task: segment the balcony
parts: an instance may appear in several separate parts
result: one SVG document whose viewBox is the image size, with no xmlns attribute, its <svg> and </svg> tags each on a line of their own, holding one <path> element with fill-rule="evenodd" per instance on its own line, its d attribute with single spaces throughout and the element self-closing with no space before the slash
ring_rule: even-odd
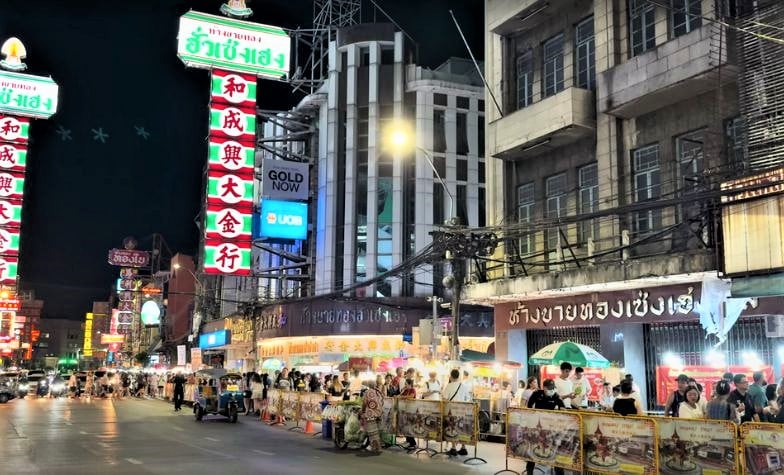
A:
<svg viewBox="0 0 784 475">
<path fill-rule="evenodd" d="M 555 8 L 550 7 L 549 2 L 544 0 L 494 0 L 486 5 L 486 23 L 490 31 L 502 36 L 520 33 L 535 27 L 545 20 L 556 14 Z"/>
<path fill-rule="evenodd" d="M 719 35 L 718 26 L 705 25 L 687 34 L 669 41 L 652 50 L 633 58 L 597 76 L 598 107 L 600 112 L 627 119 L 636 117 L 715 89 L 718 83 L 717 74 L 721 68 L 722 81 L 732 81 L 736 76 L 736 70 L 727 60 L 727 34 Z"/>
<path fill-rule="evenodd" d="M 595 134 L 596 128 L 595 97 L 593 91 L 573 87 L 528 106 L 489 124 L 488 129 L 491 147 L 490 152 L 492 156 L 506 160 L 518 160 L 540 154 L 548 149 L 561 147 Z"/>
</svg>

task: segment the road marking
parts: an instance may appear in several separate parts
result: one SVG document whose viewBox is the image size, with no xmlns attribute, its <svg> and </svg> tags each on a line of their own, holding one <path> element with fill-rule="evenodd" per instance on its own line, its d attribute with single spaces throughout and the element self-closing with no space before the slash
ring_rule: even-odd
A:
<svg viewBox="0 0 784 475">
<path fill-rule="evenodd" d="M 134 458 L 125 458 L 125 460 L 132 464 L 137 465 L 142 465 L 143 463 L 143 462 Z"/>
<path fill-rule="evenodd" d="M 205 440 L 208 440 L 214 442 L 219 442 L 219 439 L 214 438 L 210 437 L 204 437 Z"/>
<path fill-rule="evenodd" d="M 72 422 L 65 422 L 65 425 L 70 426 L 74 425 L 73 424 Z"/>
<path fill-rule="evenodd" d="M 89 434 L 85 431 L 80 431 L 79 433 L 82 435 L 86 435 Z"/>
<path fill-rule="evenodd" d="M 172 426 L 172 429 L 176 431 L 184 431 L 184 429 L 180 427 L 176 426 Z"/>
<path fill-rule="evenodd" d="M 107 443 L 103 442 L 100 442 L 98 445 L 102 446 L 103 448 L 107 448 L 111 447 L 111 445 Z"/>
<path fill-rule="evenodd" d="M 254 449 L 253 452 L 257 453 L 257 454 L 269 456 L 273 456 L 276 454 L 274 453 L 265 451 L 257 450 Z"/>
</svg>

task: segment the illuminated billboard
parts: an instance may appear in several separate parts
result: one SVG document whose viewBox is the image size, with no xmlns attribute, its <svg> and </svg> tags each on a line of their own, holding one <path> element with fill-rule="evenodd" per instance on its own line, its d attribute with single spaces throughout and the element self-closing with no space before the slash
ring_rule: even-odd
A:
<svg viewBox="0 0 784 475">
<path fill-rule="evenodd" d="M 307 203 L 292 202 L 264 199 L 261 204 L 260 219 L 260 226 L 259 235 L 263 237 L 284 239 L 303 240 L 307 238 L 308 224 L 308 207 Z"/>
<path fill-rule="evenodd" d="M 222 330 L 218 331 L 207 333 L 200 335 L 199 340 L 199 349 L 206 349 L 218 347 L 226 345 L 231 342 L 230 334 L 230 330 Z"/>
</svg>

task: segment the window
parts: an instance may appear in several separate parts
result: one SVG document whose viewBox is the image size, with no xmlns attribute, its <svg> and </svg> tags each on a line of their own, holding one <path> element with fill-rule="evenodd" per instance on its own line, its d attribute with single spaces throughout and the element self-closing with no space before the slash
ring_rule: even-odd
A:
<svg viewBox="0 0 784 475">
<path fill-rule="evenodd" d="M 516 77 L 517 99 L 517 109 L 527 107 L 533 103 L 533 85 L 534 81 L 533 72 L 533 56 L 530 50 L 517 57 L 516 64 Z"/>
<path fill-rule="evenodd" d="M 478 109 L 480 112 L 484 112 L 485 108 L 485 101 L 483 100 L 479 100 L 478 103 Z"/>
<path fill-rule="evenodd" d="M 444 195 L 442 185 L 437 182 L 433 182 L 433 224 L 441 224 L 445 222 L 444 215 Z"/>
<path fill-rule="evenodd" d="M 442 179 L 446 179 L 446 158 L 443 156 L 433 156 L 433 165 L 437 173 Z M 436 179 L 439 177 L 435 176 L 432 178 Z"/>
<path fill-rule="evenodd" d="M 586 214 L 594 212 L 598 210 L 598 165 L 595 163 L 578 168 L 579 206 L 579 214 Z M 579 242 L 587 242 L 588 239 L 596 239 L 598 236 L 598 221 L 593 219 L 580 222 L 579 233 Z"/>
<path fill-rule="evenodd" d="M 630 0 L 630 26 L 631 48 L 632 56 L 636 56 L 655 47 L 655 5 L 648 0 Z"/>
<path fill-rule="evenodd" d="M 641 202 L 654 200 L 660 197 L 661 191 L 660 187 L 661 183 L 658 145 L 651 145 L 633 151 L 634 187 L 634 197 L 636 202 Z M 635 213 L 634 220 L 634 231 L 638 233 L 645 233 L 661 227 L 661 210 L 647 210 Z"/>
<path fill-rule="evenodd" d="M 446 108 L 447 104 L 447 95 L 439 93 L 434 93 L 433 100 L 434 105 L 445 106 Z"/>
<path fill-rule="evenodd" d="M 546 199 L 546 218 L 555 221 L 566 215 L 567 199 L 567 181 L 565 172 L 546 179 L 545 187 Z M 559 244 L 559 229 L 558 225 L 550 225 L 546 233 L 547 247 L 550 251 L 557 248 Z"/>
<path fill-rule="evenodd" d="M 478 149 L 477 154 L 480 158 L 485 156 L 485 136 L 484 117 L 480 115 L 478 119 L 477 134 L 478 134 L 477 143 L 477 147 Z"/>
<path fill-rule="evenodd" d="M 727 154 L 728 162 L 736 167 L 743 167 L 747 162 L 746 139 L 745 122 L 742 117 L 738 116 L 727 121 L 725 125 L 725 131 Z"/>
<path fill-rule="evenodd" d="M 456 105 L 458 109 L 469 109 L 469 103 L 470 105 L 469 99 L 468 97 L 458 96 L 456 98 Z"/>
<path fill-rule="evenodd" d="M 533 219 L 534 209 L 534 183 L 527 183 L 517 186 L 517 215 L 519 223 L 531 223 Z M 520 247 L 519 251 L 520 255 L 527 255 L 534 252 L 534 235 L 532 231 L 521 238 L 519 245 Z"/>
<path fill-rule="evenodd" d="M 468 161 L 464 159 L 457 159 L 456 179 L 459 181 L 468 181 Z"/>
<path fill-rule="evenodd" d="M 467 211 L 467 185 L 457 185 L 456 188 L 455 205 L 457 209 L 457 216 L 459 219 L 461 224 L 466 225 L 470 225 L 469 219 Z"/>
<path fill-rule="evenodd" d="M 381 63 L 384 64 L 394 64 L 394 48 L 387 48 L 385 47 L 381 49 Z"/>
<path fill-rule="evenodd" d="M 486 204 L 485 188 L 479 186 L 478 191 L 478 227 L 486 227 L 486 212 L 485 208 Z"/>
<path fill-rule="evenodd" d="M 359 52 L 360 60 L 360 66 L 369 66 L 370 62 L 370 52 L 369 47 L 361 47 Z"/>
<path fill-rule="evenodd" d="M 700 27 L 702 19 L 701 0 L 671 0 L 672 32 L 674 37 L 678 37 L 688 33 Z"/>
<path fill-rule="evenodd" d="M 459 111 L 456 115 L 456 153 L 460 155 L 465 155 L 469 154 L 468 137 L 467 114 Z"/>
<path fill-rule="evenodd" d="M 679 186 L 683 188 L 684 193 L 690 193 L 696 190 L 698 177 L 703 171 L 703 143 L 704 145 L 703 131 L 696 131 L 676 137 L 676 155 L 678 162 L 678 168 L 680 181 Z"/>
<path fill-rule="evenodd" d="M 440 109 L 435 109 L 433 117 L 434 122 L 433 131 L 433 151 L 437 153 L 446 153 L 445 120 L 445 111 Z"/>
<path fill-rule="evenodd" d="M 578 24 L 575 28 L 576 62 L 577 60 L 576 81 L 577 87 L 590 90 L 595 90 L 595 52 L 594 29 L 594 22 L 593 15 Z"/>
<path fill-rule="evenodd" d="M 543 96 L 548 97 L 561 91 L 564 87 L 564 69 L 563 46 L 563 34 L 559 34 L 545 42 L 543 46 Z"/>
<path fill-rule="evenodd" d="M 485 163 L 480 161 L 478 164 L 478 182 L 482 184 L 486 183 L 485 170 Z"/>
</svg>

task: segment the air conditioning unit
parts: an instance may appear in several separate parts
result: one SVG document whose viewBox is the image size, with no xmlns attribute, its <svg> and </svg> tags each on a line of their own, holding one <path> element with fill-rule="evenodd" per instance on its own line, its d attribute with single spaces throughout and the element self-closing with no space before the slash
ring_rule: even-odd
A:
<svg viewBox="0 0 784 475">
<path fill-rule="evenodd" d="M 768 338 L 784 337 L 784 315 L 766 315 L 765 318 L 765 333 Z"/>
</svg>

